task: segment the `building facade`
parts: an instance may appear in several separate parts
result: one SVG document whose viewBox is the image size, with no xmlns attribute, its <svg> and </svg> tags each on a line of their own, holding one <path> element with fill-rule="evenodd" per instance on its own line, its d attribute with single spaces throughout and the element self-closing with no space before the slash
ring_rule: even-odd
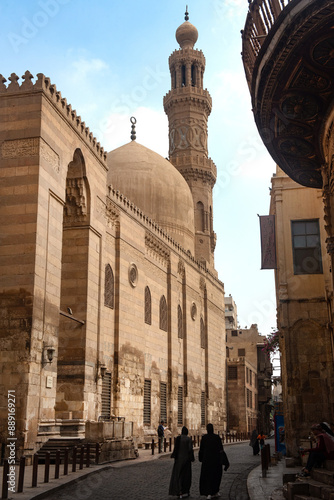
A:
<svg viewBox="0 0 334 500">
<path fill-rule="evenodd" d="M 1 76 L 0 85 L 1 252 L 0 326 L 1 418 L 1 442 L 7 443 L 7 391 L 16 391 L 16 426 L 18 454 L 32 455 L 50 437 L 84 436 L 90 423 L 116 418 L 133 422 L 133 435 L 140 444 L 149 433 L 155 435 L 159 420 L 163 418 L 174 434 L 185 424 L 191 432 L 201 433 L 209 420 L 220 432 L 226 429 L 225 368 L 224 288 L 215 271 L 213 258 L 215 238 L 212 226 L 212 189 L 215 179 L 215 166 L 207 155 L 207 121 L 212 99 L 203 87 L 204 59 L 202 52 L 183 45 L 183 38 L 198 32 L 187 19 L 179 29 L 180 49 L 170 57 L 184 62 L 180 70 L 178 63 L 171 66 L 173 86 L 164 103 L 170 122 L 170 162 L 134 141 L 107 154 L 77 113 L 51 82 L 41 73 L 35 77 L 27 71 L 21 80 L 13 73 L 8 82 Z M 189 63 L 194 76 L 189 81 Z"/>
<path fill-rule="evenodd" d="M 301 193 L 293 186 L 285 190 L 278 189 L 274 204 L 279 212 L 276 216 L 277 222 L 285 231 L 285 242 L 281 246 L 277 270 L 278 327 L 282 346 L 282 376 L 287 448 L 287 453 L 297 456 L 300 436 L 296 431 L 302 424 L 303 432 L 319 419 L 333 421 L 334 401 L 331 389 L 334 380 L 333 359 L 333 272 L 329 286 L 326 274 L 327 262 L 324 247 L 329 255 L 332 270 L 334 253 L 333 238 L 333 159 L 334 137 L 333 83 L 334 79 L 333 42 L 334 5 L 332 1 L 303 0 L 279 1 L 256 0 L 250 3 L 242 39 L 242 55 L 246 77 L 251 95 L 254 117 L 260 136 L 277 165 L 295 182 L 309 189 Z M 292 191 L 296 193 L 302 205 L 298 207 L 291 195 Z M 275 184 L 287 185 L 288 181 L 280 175 Z M 296 264 L 297 255 L 305 257 L 305 265 Z M 320 209 L 320 191 L 324 209 Z M 285 271 L 292 271 L 292 275 L 283 276 Z M 283 238 L 277 229 L 276 236 Z M 304 244 L 302 240 L 309 241 L 310 245 Z M 280 192 L 286 203 L 285 209 Z M 297 365 L 302 360 L 302 368 Z M 316 253 L 311 256 L 312 248 Z"/>
<path fill-rule="evenodd" d="M 271 383 L 272 367 L 270 359 L 263 350 L 265 337 L 259 334 L 257 325 L 253 325 L 248 329 L 240 329 L 226 330 L 227 342 L 227 418 L 229 429 L 241 432 L 250 432 L 254 429 L 261 430 L 267 434 L 270 434 L 271 390 Z"/>
<path fill-rule="evenodd" d="M 290 453 L 297 453 L 296 446 L 300 439 L 308 438 L 310 421 L 318 422 L 330 420 L 331 412 L 330 402 L 333 397 L 331 379 L 331 335 L 329 327 L 330 315 L 330 300 L 332 287 L 330 272 L 330 258 L 326 251 L 326 234 L 324 220 L 322 194 L 321 190 L 304 187 L 294 181 L 277 166 L 276 174 L 272 179 L 271 204 L 270 213 L 276 216 L 276 244 L 278 265 L 275 274 L 278 322 L 280 326 L 280 340 L 286 443 Z"/>
</svg>

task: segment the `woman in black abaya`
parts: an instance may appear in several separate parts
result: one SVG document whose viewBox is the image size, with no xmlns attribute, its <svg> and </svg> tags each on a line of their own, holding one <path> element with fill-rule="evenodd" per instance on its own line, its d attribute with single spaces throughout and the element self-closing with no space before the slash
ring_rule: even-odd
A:
<svg viewBox="0 0 334 500">
<path fill-rule="evenodd" d="M 220 437 L 214 433 L 213 424 L 207 424 L 207 434 L 202 436 L 199 453 L 199 461 L 202 462 L 200 478 L 200 495 L 206 495 L 208 499 L 218 494 L 222 476 L 221 452 L 223 451 L 223 446 Z"/>
<path fill-rule="evenodd" d="M 181 435 L 176 438 L 175 445 L 171 458 L 174 458 L 174 463 L 169 488 L 169 495 L 175 495 L 181 498 L 186 498 L 190 493 L 191 480 L 192 476 L 191 463 L 194 459 L 193 446 L 191 438 L 188 435 L 188 429 L 184 426 L 181 431 Z"/>
</svg>

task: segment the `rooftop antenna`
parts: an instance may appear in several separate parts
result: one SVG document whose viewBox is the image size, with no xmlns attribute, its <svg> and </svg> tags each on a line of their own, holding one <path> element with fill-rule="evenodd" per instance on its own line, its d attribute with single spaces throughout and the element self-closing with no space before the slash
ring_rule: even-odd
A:
<svg viewBox="0 0 334 500">
<path fill-rule="evenodd" d="M 186 5 L 185 20 L 186 21 L 190 20 L 189 19 L 188 6 L 189 5 Z"/>
<path fill-rule="evenodd" d="M 131 128 L 131 136 L 130 136 L 132 141 L 134 141 L 136 138 L 136 133 L 135 126 L 137 121 L 135 117 L 132 116 L 130 119 L 131 125 L 132 123 Z"/>
</svg>

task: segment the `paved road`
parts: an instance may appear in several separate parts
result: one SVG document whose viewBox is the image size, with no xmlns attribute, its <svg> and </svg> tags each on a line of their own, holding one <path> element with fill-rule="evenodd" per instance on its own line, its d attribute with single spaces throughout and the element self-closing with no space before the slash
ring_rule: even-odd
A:
<svg viewBox="0 0 334 500">
<path fill-rule="evenodd" d="M 66 489 L 48 496 L 48 500 L 173 500 L 168 494 L 168 489 L 173 463 L 169 456 L 162 456 L 157 460 L 139 463 L 127 462 L 92 475 L 74 485 L 66 487 Z M 239 443 L 225 447 L 231 466 L 226 473 L 224 472 L 220 490 L 222 500 L 248 500 L 247 487 L 247 477 L 251 470 L 260 464 L 260 456 L 252 456 L 252 448 L 247 444 Z M 201 465 L 198 461 L 197 453 L 195 453 L 196 459 L 192 468 L 192 477 L 191 500 L 201 500 L 205 497 L 199 495 L 199 478 Z"/>
</svg>

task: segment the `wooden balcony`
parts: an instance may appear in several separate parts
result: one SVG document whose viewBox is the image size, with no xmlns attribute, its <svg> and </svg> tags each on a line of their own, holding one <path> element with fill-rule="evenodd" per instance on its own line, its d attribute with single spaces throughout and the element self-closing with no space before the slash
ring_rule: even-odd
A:
<svg viewBox="0 0 334 500">
<path fill-rule="evenodd" d="M 331 148 L 332 140 L 327 139 L 332 133 L 334 93 L 334 2 L 330 0 L 254 0 L 249 3 L 249 8 L 242 36 L 242 56 L 247 82 L 250 90 L 254 117 L 260 135 L 273 159 L 293 180 L 308 187 L 321 188 L 323 184 L 322 169 L 332 155 Z"/>
</svg>

